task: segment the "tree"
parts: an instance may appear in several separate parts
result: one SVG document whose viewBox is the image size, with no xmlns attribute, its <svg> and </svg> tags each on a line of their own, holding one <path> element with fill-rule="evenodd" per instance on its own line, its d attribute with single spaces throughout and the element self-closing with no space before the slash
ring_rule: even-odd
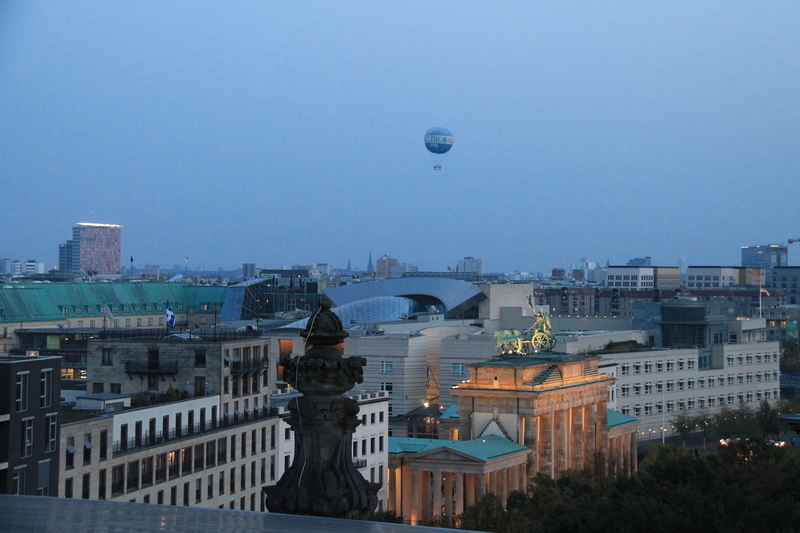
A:
<svg viewBox="0 0 800 533">
<path fill-rule="evenodd" d="M 685 446 L 686 437 L 696 429 L 696 422 L 693 416 L 684 410 L 679 412 L 678 414 L 674 416 L 671 422 L 678 434 L 682 436 L 683 444 Z"/>
<path fill-rule="evenodd" d="M 780 362 L 780 371 L 785 374 L 797 372 L 800 372 L 800 351 L 798 348 L 798 344 L 796 340 L 791 338 L 784 341 Z"/>
<path fill-rule="evenodd" d="M 767 400 L 763 400 L 755 414 L 756 419 L 759 426 L 759 430 L 768 437 L 777 435 L 782 431 L 782 424 L 779 417 L 780 413 L 777 409 L 773 408 Z"/>
<path fill-rule="evenodd" d="M 469 507 L 460 517 L 460 525 L 462 529 L 501 533 L 505 531 L 507 526 L 506 513 L 500 500 L 494 493 L 488 493 L 483 497 L 474 505 Z"/>
</svg>

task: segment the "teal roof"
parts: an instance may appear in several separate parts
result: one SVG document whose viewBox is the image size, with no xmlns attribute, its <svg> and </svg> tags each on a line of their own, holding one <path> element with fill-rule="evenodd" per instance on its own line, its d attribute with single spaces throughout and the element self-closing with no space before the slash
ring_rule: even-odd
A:
<svg viewBox="0 0 800 533">
<path fill-rule="evenodd" d="M 609 429 L 626 424 L 634 422 L 638 422 L 638 419 L 634 418 L 611 409 L 607 409 L 607 426 Z"/>
<path fill-rule="evenodd" d="M 447 409 L 440 415 L 439 419 L 444 419 L 459 418 L 458 411 L 458 406 L 456 403 Z"/>
<path fill-rule="evenodd" d="M 222 302 L 228 287 L 190 286 L 178 283 L 31 283 L 7 285 L 0 287 L 0 323 L 10 323 L 64 320 L 68 317 L 75 318 L 74 306 L 91 306 L 95 308 L 94 315 L 102 318 L 102 306 L 107 305 L 118 308 L 115 316 L 128 316 L 138 314 L 154 314 L 145 310 L 144 305 L 164 305 L 168 300 L 177 313 L 176 304 L 183 304 L 185 312 L 192 306 L 200 314 L 202 304 L 209 304 L 209 312 L 213 313 L 213 304 Z M 135 306 L 141 306 L 140 313 L 135 313 Z M 81 318 L 87 318 L 91 316 L 84 311 Z M 131 307 L 128 313 L 124 313 L 124 306 Z M 69 315 L 65 315 L 63 311 L 65 307 L 69 309 Z"/>
<path fill-rule="evenodd" d="M 495 435 L 491 435 L 467 441 L 432 439 L 389 437 L 389 454 L 418 453 L 434 450 L 441 448 L 446 448 L 474 457 L 480 460 L 487 461 L 522 452 L 529 452 L 530 448 L 515 443 L 503 437 Z"/>
</svg>

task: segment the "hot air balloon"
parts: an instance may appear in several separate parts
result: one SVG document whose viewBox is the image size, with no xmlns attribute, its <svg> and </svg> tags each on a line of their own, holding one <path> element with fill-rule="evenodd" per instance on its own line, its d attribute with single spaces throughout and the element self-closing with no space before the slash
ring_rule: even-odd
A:
<svg viewBox="0 0 800 533">
<path fill-rule="evenodd" d="M 447 152 L 451 149 L 454 139 L 452 133 L 447 128 L 441 127 L 433 127 L 426 132 L 424 140 L 426 148 L 435 156 L 433 170 L 441 170 L 441 162 Z"/>
</svg>

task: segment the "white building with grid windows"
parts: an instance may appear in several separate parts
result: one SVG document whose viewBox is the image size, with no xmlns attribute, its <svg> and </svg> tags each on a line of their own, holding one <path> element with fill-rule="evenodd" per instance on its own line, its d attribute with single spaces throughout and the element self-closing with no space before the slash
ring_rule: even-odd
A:
<svg viewBox="0 0 800 533">
<path fill-rule="evenodd" d="M 673 435 L 672 420 L 679 412 L 699 413 L 704 410 L 711 415 L 723 406 L 736 407 L 743 404 L 754 409 L 764 400 L 774 403 L 780 399 L 779 374 L 779 342 L 751 342 L 744 344 L 719 344 L 711 347 L 711 366 L 700 369 L 700 352 L 699 348 L 665 349 L 613 354 L 616 365 L 616 406 L 619 411 L 640 420 L 639 439 L 660 439 L 662 430 L 667 437 Z"/>
</svg>

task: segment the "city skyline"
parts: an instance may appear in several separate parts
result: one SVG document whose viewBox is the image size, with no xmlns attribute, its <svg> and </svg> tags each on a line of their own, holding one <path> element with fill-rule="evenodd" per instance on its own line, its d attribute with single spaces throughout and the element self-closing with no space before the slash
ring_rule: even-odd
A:
<svg viewBox="0 0 800 533">
<path fill-rule="evenodd" d="M 228 4 L 91 2 L 48 5 L 9 0 L 0 7 L 0 160 L 5 202 L 0 221 L 6 230 L 0 255 L 57 263 L 57 244 L 77 221 L 123 225 L 122 267 L 132 255 L 138 264 L 158 264 L 237 268 L 245 261 L 268 267 L 319 261 L 364 267 L 369 252 L 417 264 L 421 270 L 446 270 L 466 255 L 483 259 L 485 272 L 548 271 L 587 256 L 600 263 L 624 264 L 629 258 L 651 256 L 654 264 L 740 264 L 740 246 L 777 243 L 800 237 L 800 213 L 789 201 L 800 177 L 800 106 L 794 90 L 800 83 L 800 5 L 647 5 L 578 3 L 566 6 L 403 3 L 349 5 L 249 3 Z M 454 145 L 435 172 L 422 138 L 434 125 L 452 130 Z"/>
</svg>

